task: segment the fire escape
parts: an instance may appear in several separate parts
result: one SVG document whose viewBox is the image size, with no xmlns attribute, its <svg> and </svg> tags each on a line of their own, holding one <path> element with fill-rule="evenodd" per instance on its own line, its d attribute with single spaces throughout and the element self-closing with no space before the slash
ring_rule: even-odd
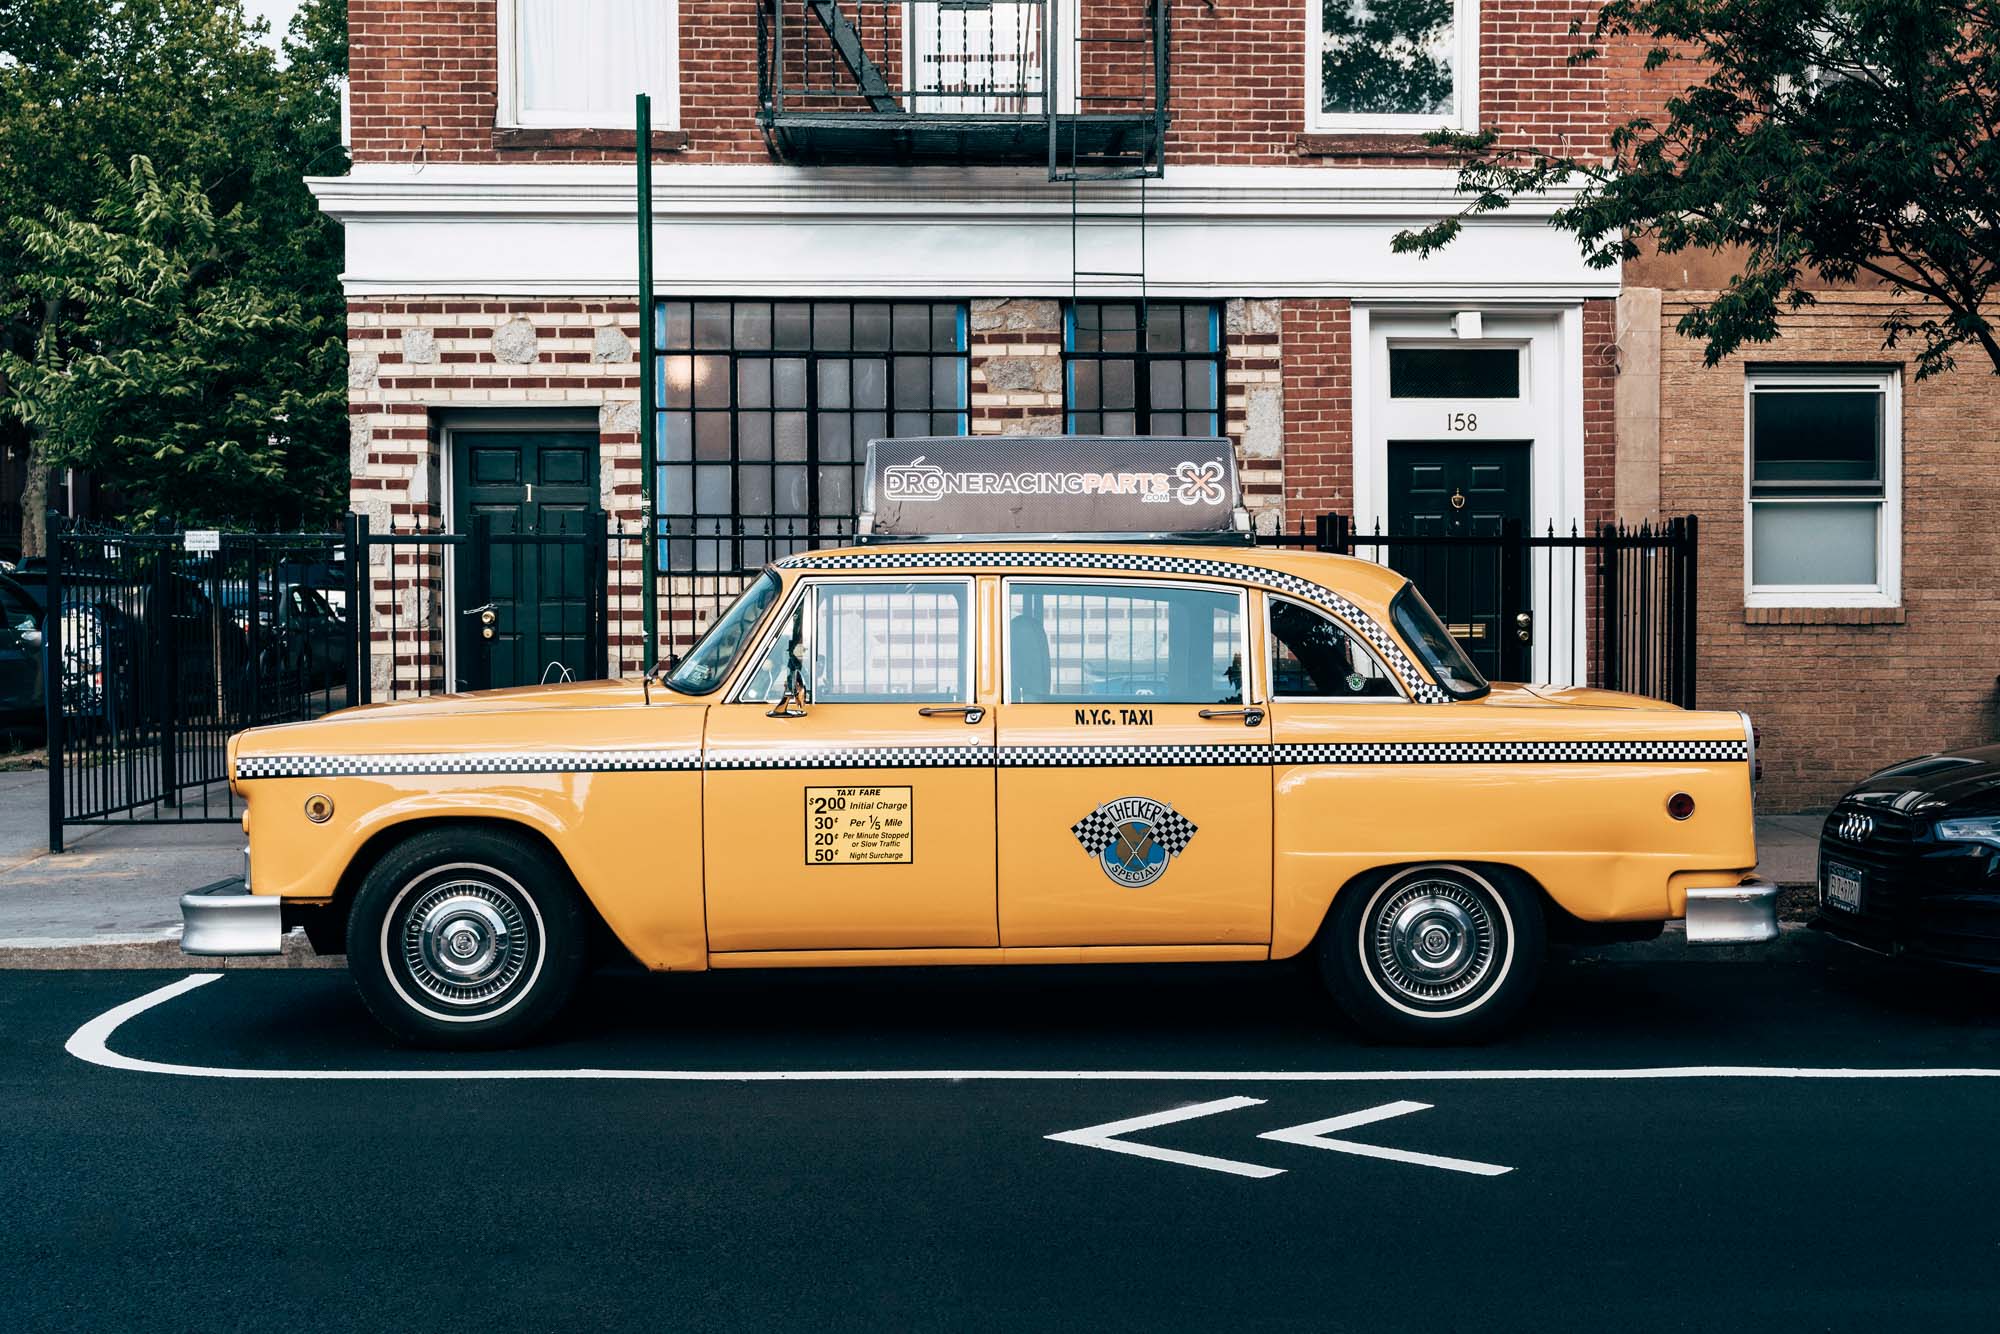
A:
<svg viewBox="0 0 2000 1334">
<path fill-rule="evenodd" d="M 760 123 L 775 157 L 795 165 L 996 166 L 1045 164 L 1049 180 L 1071 186 L 1072 289 L 1104 294 L 1129 285 L 1144 301 L 1145 181 L 1162 176 L 1168 119 L 1169 15 L 1165 0 L 864 0 L 764 0 L 759 9 Z M 1108 229 L 1136 229 L 1135 265 L 1082 269 L 1085 229 L 1096 229 L 1091 255 L 1102 256 Z M 1137 189 L 1121 190 L 1093 184 L 1133 180 Z M 1085 211 L 1108 195 L 1114 209 Z"/>
</svg>

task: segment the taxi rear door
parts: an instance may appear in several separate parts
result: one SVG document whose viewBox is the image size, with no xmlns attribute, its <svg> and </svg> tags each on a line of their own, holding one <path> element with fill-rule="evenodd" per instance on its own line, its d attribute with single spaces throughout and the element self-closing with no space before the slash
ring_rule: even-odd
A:
<svg viewBox="0 0 2000 1334">
<path fill-rule="evenodd" d="M 1268 720 L 1251 689 L 1247 593 L 1231 585 L 1025 575 L 1003 582 L 1003 671 L 998 733 L 999 906 L 1001 943 L 1011 947 L 1051 946 L 1268 944 L 1271 918 L 1272 799 Z"/>
<path fill-rule="evenodd" d="M 710 952 L 995 946 L 994 717 L 977 695 L 974 581 L 970 578 L 855 577 L 805 580 L 795 589 L 748 679 L 709 712 L 704 751 L 707 926 Z"/>
</svg>

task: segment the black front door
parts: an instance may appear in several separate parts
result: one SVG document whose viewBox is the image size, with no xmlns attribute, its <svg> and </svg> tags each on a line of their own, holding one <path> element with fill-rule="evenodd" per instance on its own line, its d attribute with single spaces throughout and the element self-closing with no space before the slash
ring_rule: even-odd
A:
<svg viewBox="0 0 2000 1334">
<path fill-rule="evenodd" d="M 458 432 L 453 436 L 454 531 L 468 536 L 456 560 L 456 604 L 460 626 L 457 674 L 459 689 L 495 688 L 561 679 L 565 673 L 582 680 L 602 675 L 602 664 L 592 662 L 602 553 L 591 550 L 603 528 L 598 503 L 598 440 L 591 432 Z"/>
<path fill-rule="evenodd" d="M 1528 555 L 1526 547 L 1502 543 L 1508 533 L 1526 534 L 1530 506 L 1529 444 L 1525 442 L 1477 443 L 1415 441 L 1389 443 L 1391 536 L 1423 537 L 1429 541 L 1389 545 L 1389 563 L 1416 583 L 1483 673 L 1492 679 L 1519 680 L 1528 674 L 1531 623 L 1518 620 L 1527 613 Z"/>
</svg>

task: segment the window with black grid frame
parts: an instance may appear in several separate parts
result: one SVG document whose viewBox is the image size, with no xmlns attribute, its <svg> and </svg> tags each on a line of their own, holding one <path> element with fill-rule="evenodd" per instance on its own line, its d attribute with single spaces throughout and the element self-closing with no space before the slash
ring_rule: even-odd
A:
<svg viewBox="0 0 2000 1334">
<path fill-rule="evenodd" d="M 1178 302 L 1099 301 L 1071 303 L 1065 311 L 1064 330 L 1066 421 L 1071 434 L 1220 436 L 1223 360 L 1220 307 L 1212 303 Z"/>
<path fill-rule="evenodd" d="M 756 570 L 770 560 L 852 535 L 867 442 L 874 437 L 966 434 L 968 427 L 967 309 L 963 302 L 727 301 L 666 300 L 656 306 L 659 414 L 655 498 L 663 568 L 672 572 L 721 573 Z"/>
</svg>

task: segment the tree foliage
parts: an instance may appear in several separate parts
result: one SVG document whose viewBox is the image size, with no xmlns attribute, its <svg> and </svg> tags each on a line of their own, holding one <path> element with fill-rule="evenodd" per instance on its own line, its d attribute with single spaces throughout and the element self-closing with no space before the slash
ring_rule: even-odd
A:
<svg viewBox="0 0 2000 1334">
<path fill-rule="evenodd" d="M 1611 268 L 1652 248 L 1664 254 L 1703 250 L 1729 254 L 1741 265 L 1726 287 L 1682 318 L 1679 332 L 1704 341 L 1708 363 L 1776 337 L 1784 313 L 1810 306 L 1829 284 L 1873 283 L 1899 296 L 1882 321 L 1886 346 L 1912 345 L 1919 377 L 1950 367 L 1961 348 L 1976 346 L 2000 374 L 2000 342 L 1987 318 L 2000 252 L 2000 0 L 1613 0 L 1603 6 L 1571 63 L 1595 62 L 1612 43 L 1642 42 L 1650 75 L 1678 88 L 1659 117 L 1637 116 L 1613 128 L 1607 154 L 1549 154 L 1507 148 L 1495 132 L 1435 134 L 1432 142 L 1467 153 L 1458 188 L 1473 199 L 1461 215 L 1395 238 L 1397 251 L 1427 254 L 1457 237 L 1464 217 L 1505 209 L 1514 197 L 1573 187 L 1577 194 L 1553 212 L 1552 224 L 1577 236 L 1588 264 Z"/>
<path fill-rule="evenodd" d="M 346 449 L 345 419 L 328 405 L 343 384 L 339 228 L 319 213 L 301 177 L 340 172 L 339 87 L 345 63 L 345 0 L 305 0 L 278 57 L 234 0 L 18 0 L 0 7 L 0 387 L 0 439 L 32 446 L 34 465 L 91 467 L 128 516 L 269 524 L 323 521 L 338 509 Z M 37 513 L 24 515 L 25 545 L 34 546 Z M 266 466 L 274 448 L 288 462 L 277 470 Z"/>
</svg>

